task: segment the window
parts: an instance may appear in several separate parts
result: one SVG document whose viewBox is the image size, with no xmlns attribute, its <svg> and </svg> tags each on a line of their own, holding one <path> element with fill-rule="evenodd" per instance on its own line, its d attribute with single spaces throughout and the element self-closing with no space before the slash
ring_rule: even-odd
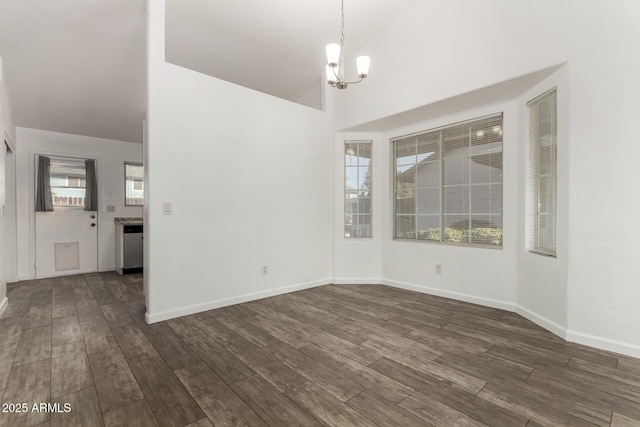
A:
<svg viewBox="0 0 640 427">
<path fill-rule="evenodd" d="M 51 158 L 50 165 L 50 183 L 53 205 L 55 207 L 84 207 L 84 202 L 86 187 L 86 178 L 85 165 L 82 160 L 68 159 L 61 159 Z"/>
<path fill-rule="evenodd" d="M 557 169 L 557 96 L 555 88 L 534 99 L 527 104 L 529 116 L 529 159 L 528 194 L 528 218 L 527 225 L 529 250 L 533 252 L 552 256 L 556 256 L 556 193 Z"/>
<path fill-rule="evenodd" d="M 144 203 L 144 170 L 142 164 L 125 162 L 125 206 L 142 206 Z"/>
<path fill-rule="evenodd" d="M 393 139 L 395 168 L 394 179 L 394 238 L 502 247 L 502 181 L 503 177 L 502 156 L 502 114 L 499 114 Z"/>
<path fill-rule="evenodd" d="M 346 238 L 372 238 L 371 208 L 372 186 L 372 145 L 371 141 L 362 142 L 358 141 L 346 141 L 344 150 L 345 158 L 345 227 L 344 234 Z"/>
</svg>

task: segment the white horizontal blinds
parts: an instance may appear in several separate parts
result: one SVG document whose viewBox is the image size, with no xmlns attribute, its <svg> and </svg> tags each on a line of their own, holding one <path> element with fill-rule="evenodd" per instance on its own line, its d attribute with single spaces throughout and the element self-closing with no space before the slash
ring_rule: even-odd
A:
<svg viewBox="0 0 640 427">
<path fill-rule="evenodd" d="M 529 251 L 556 256 L 556 195 L 557 173 L 557 93 L 555 88 L 527 103 L 529 115 L 529 148 L 528 207 L 527 236 Z"/>
<path fill-rule="evenodd" d="M 372 237 L 371 205 L 372 195 L 372 145 L 371 141 L 362 142 L 352 141 L 346 141 L 344 154 L 345 156 L 345 225 L 344 234 L 346 238 L 367 238 Z"/>
<path fill-rule="evenodd" d="M 492 117 L 474 121 L 443 130 L 443 196 L 444 202 L 443 211 L 444 241 L 451 242 L 502 246 L 502 115 Z"/>
<path fill-rule="evenodd" d="M 395 153 L 395 238 L 403 238 L 441 241 L 446 242 L 502 246 L 502 114 L 457 124 L 393 140 Z"/>
<path fill-rule="evenodd" d="M 394 141 L 395 155 L 395 237 L 400 238 L 428 240 L 440 240 L 441 219 L 440 204 L 441 191 L 440 176 L 440 132 L 429 132 Z"/>
</svg>

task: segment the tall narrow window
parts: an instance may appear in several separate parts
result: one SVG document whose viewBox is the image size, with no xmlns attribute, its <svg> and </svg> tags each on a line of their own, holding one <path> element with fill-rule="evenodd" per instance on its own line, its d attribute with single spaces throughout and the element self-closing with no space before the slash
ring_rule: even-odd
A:
<svg viewBox="0 0 640 427">
<path fill-rule="evenodd" d="M 477 119 L 394 139 L 395 177 L 395 227 L 394 238 L 409 239 L 502 247 L 502 114 L 490 117 Z"/>
<path fill-rule="evenodd" d="M 125 162 L 125 206 L 142 206 L 144 203 L 144 170 L 142 164 L 132 163 Z"/>
<path fill-rule="evenodd" d="M 529 116 L 529 165 L 528 188 L 528 220 L 527 225 L 529 251 L 552 256 L 556 256 L 556 195 L 557 173 L 557 94 L 555 88 L 527 103 Z"/>
<path fill-rule="evenodd" d="M 345 156 L 345 219 L 344 234 L 346 238 L 368 238 L 372 237 L 371 207 L 372 187 L 372 145 L 371 141 L 346 141 L 344 154 Z"/>
</svg>

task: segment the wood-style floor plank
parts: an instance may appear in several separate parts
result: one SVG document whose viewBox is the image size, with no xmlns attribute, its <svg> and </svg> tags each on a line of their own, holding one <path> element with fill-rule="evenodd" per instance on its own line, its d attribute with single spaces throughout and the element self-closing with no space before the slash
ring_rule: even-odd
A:
<svg viewBox="0 0 640 427">
<path fill-rule="evenodd" d="M 219 376 L 228 384 L 244 379 L 255 374 L 255 372 L 239 359 L 217 342 L 210 336 L 203 335 L 201 336 L 188 338 L 186 341 L 192 350 Z"/>
<path fill-rule="evenodd" d="M 349 399 L 364 390 L 363 386 L 359 384 L 344 371 L 340 372 L 327 365 L 284 343 L 278 344 L 272 344 L 264 349 L 288 366 L 313 382 L 343 402 Z"/>
<path fill-rule="evenodd" d="M 310 381 L 303 384 L 288 391 L 286 395 L 321 422 L 325 425 L 334 427 L 365 426 L 375 426 L 375 424 L 358 412 L 322 389 Z"/>
<path fill-rule="evenodd" d="M 271 426 L 296 426 L 303 427 L 320 426 L 319 422 L 300 407 L 293 403 L 290 399 L 283 395 L 269 383 L 258 375 L 256 375 L 232 384 L 233 390 L 264 420 Z"/>
<path fill-rule="evenodd" d="M 51 326 L 42 326 L 42 327 L 23 330 L 20 336 L 15 354 L 13 364 L 17 365 L 51 358 Z"/>
<path fill-rule="evenodd" d="M 130 403 L 134 402 L 143 398 L 142 392 L 136 380 L 131 371 L 127 362 L 120 349 L 115 346 L 104 351 L 95 353 L 89 355 L 89 360 L 102 411 L 106 412 L 124 405 Z"/>
<path fill-rule="evenodd" d="M 366 390 L 347 401 L 347 405 L 364 415 L 376 424 L 382 427 L 394 427 L 398 426 L 409 427 L 413 426 L 417 427 L 425 425 L 424 421 L 409 412 L 400 406 L 381 397 L 372 393 L 368 393 Z"/>
<path fill-rule="evenodd" d="M 386 376 L 341 354 L 318 345 L 313 344 L 299 349 L 309 356 L 322 362 L 337 372 L 345 372 L 359 384 L 367 390 L 395 403 L 398 403 L 412 393 L 413 389 Z"/>
<path fill-rule="evenodd" d="M 91 371 L 85 346 L 82 340 L 68 344 L 59 345 L 53 348 L 51 363 L 51 396 L 55 398 L 65 394 L 75 392 L 90 387 L 94 385 Z"/>
<path fill-rule="evenodd" d="M 158 424 L 146 400 L 140 400 L 113 410 L 104 414 L 104 423 L 106 427 L 136 426 L 137 427 L 158 427 Z"/>
<path fill-rule="evenodd" d="M 415 392 L 400 403 L 399 406 L 414 414 L 424 420 L 430 425 L 437 426 L 475 427 L 486 426 L 486 425 L 461 412 L 456 410 L 437 400 L 431 398 L 419 392 Z"/>
<path fill-rule="evenodd" d="M 24 425 L 36 425 L 42 422 L 49 420 L 49 414 L 45 412 L 37 412 L 31 410 L 34 403 L 38 404 L 49 402 L 51 386 L 51 364 L 49 358 L 28 363 L 24 363 L 19 365 L 14 364 L 11 370 L 7 383 L 3 398 L 1 403 L 25 403 L 27 411 L 23 412 L 10 411 L 1 414 L 0 419 L 0 426 L 5 427 L 12 427 Z"/>
<path fill-rule="evenodd" d="M 204 363 L 200 363 L 179 370 L 175 373 L 214 425 L 219 426 L 245 425 L 258 427 L 267 425 L 226 383 Z"/>
<path fill-rule="evenodd" d="M 0 426 L 40 425 L 45 426 L 184 426 L 188 427 L 321 425 L 328 426 L 561 426 L 640 426 L 640 359 L 566 342 L 515 313 L 380 285 L 328 285 L 150 324 L 146 324 L 142 274 L 122 275 L 110 272 L 20 282 L 7 285 L 8 306 L 0 318 L 0 392 L 3 402 L 23 401 L 45 405 L 47 412 L 0 413 Z M 71 413 L 62 410 L 65 402 L 71 405 Z"/>
<path fill-rule="evenodd" d="M 51 427 L 74 426 L 91 426 L 99 427 L 104 425 L 103 419 L 95 388 L 91 387 L 61 396 L 52 400 L 52 403 L 59 406 L 51 415 L 50 423 Z M 69 412 L 64 408 L 68 404 Z"/>
<path fill-rule="evenodd" d="M 139 361 L 130 365 L 133 372 L 144 394 L 146 399 L 160 426 L 184 425 L 202 418 L 205 415 L 168 366 L 159 356 L 151 359 Z"/>
</svg>

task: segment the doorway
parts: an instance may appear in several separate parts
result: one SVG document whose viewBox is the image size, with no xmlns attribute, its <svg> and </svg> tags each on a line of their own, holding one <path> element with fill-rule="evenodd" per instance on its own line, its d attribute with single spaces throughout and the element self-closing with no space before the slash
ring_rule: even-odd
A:
<svg viewBox="0 0 640 427">
<path fill-rule="evenodd" d="M 84 158 L 58 157 L 50 156 L 49 179 L 53 211 L 35 212 L 35 277 L 40 278 L 98 272 L 98 211 L 85 211 L 87 177 Z M 36 171 L 38 171 L 36 155 Z"/>
</svg>

